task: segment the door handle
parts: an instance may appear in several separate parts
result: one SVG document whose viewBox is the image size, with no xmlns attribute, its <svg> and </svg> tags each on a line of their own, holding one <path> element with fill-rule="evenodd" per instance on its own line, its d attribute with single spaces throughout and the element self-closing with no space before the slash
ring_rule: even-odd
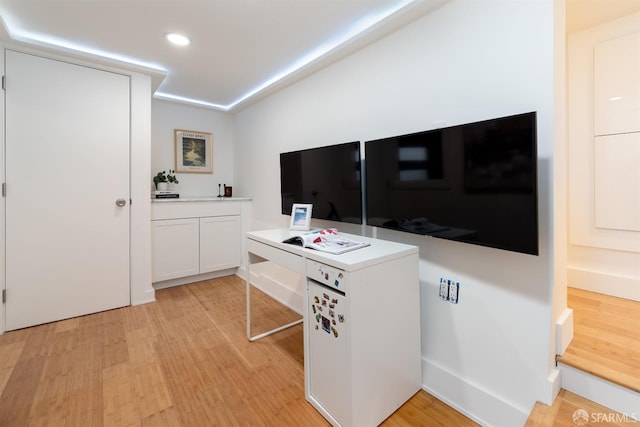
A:
<svg viewBox="0 0 640 427">
<path fill-rule="evenodd" d="M 115 203 L 118 207 L 124 207 L 126 204 L 126 200 L 122 198 L 118 199 L 117 199 Z"/>
</svg>

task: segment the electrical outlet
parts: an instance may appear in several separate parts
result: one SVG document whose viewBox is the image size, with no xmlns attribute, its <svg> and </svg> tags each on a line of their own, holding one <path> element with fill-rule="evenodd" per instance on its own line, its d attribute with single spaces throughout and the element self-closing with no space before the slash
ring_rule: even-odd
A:
<svg viewBox="0 0 640 427">
<path fill-rule="evenodd" d="M 449 286 L 449 301 L 454 304 L 457 304 L 459 301 L 459 282 L 456 282 L 450 281 Z"/>
<path fill-rule="evenodd" d="M 448 282 L 446 279 L 442 278 L 440 279 L 439 294 L 439 298 L 444 301 L 448 300 L 449 296 L 449 287 Z"/>
</svg>

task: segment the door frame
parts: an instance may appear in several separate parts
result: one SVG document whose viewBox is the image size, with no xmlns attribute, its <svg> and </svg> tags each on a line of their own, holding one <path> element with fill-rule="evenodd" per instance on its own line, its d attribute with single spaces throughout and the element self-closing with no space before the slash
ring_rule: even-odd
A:
<svg viewBox="0 0 640 427">
<path fill-rule="evenodd" d="M 152 285 L 151 274 L 151 164 L 151 104 L 153 91 L 152 84 L 157 86 L 165 74 L 163 71 L 92 56 L 78 52 L 73 57 L 61 54 L 53 49 L 36 49 L 12 43 L 2 43 L 0 47 L 2 51 L 2 59 L 0 67 L 3 77 L 5 73 L 4 53 L 7 49 L 82 66 L 123 74 L 130 77 L 130 193 L 131 197 L 130 214 L 130 252 L 129 267 L 131 305 L 138 305 L 155 301 L 155 291 Z M 6 290 L 5 273 L 5 230 L 6 222 L 4 197 L 0 197 L 0 266 L 3 272 L 0 276 L 0 290 Z M 0 181 L 5 183 L 5 111 L 4 107 L 5 91 L 0 90 L 0 135 L 1 140 L 0 159 Z M 0 302 L 0 334 L 5 333 L 5 304 Z"/>
</svg>

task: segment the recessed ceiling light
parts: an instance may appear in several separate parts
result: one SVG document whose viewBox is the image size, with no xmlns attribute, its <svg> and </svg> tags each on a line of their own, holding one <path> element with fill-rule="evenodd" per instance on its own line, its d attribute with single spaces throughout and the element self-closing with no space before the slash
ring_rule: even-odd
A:
<svg viewBox="0 0 640 427">
<path fill-rule="evenodd" d="M 191 41 L 190 40 L 189 38 L 183 35 L 176 33 L 166 33 L 165 36 L 166 39 L 173 44 L 180 46 L 184 46 L 189 45 Z"/>
</svg>

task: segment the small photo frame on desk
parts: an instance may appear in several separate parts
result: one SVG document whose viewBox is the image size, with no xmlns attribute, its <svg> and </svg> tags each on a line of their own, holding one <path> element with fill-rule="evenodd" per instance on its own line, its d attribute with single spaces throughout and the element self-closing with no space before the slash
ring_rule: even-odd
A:
<svg viewBox="0 0 640 427">
<path fill-rule="evenodd" d="M 293 204 L 292 208 L 291 217 L 290 230 L 309 230 L 312 210 L 312 204 Z"/>
</svg>

